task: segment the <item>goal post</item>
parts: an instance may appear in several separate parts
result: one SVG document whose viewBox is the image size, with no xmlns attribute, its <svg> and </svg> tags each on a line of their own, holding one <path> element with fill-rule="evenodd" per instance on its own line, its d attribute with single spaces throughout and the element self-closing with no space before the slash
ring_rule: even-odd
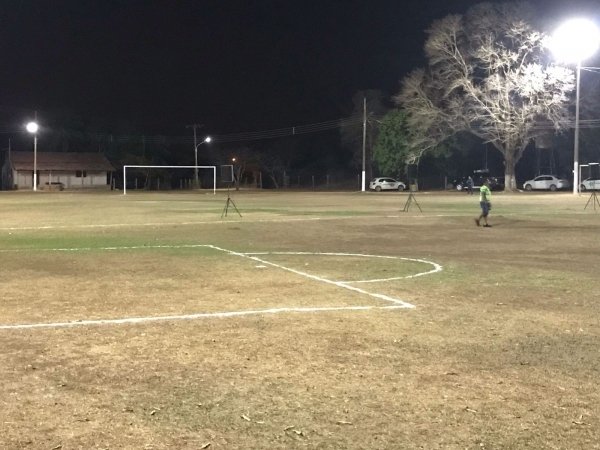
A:
<svg viewBox="0 0 600 450">
<path fill-rule="evenodd" d="M 127 191 L 127 168 L 136 169 L 195 169 L 193 170 L 202 169 L 208 169 L 212 171 L 213 181 L 213 194 L 216 194 L 217 174 L 216 170 L 216 166 L 197 166 L 193 165 L 189 166 L 180 166 L 158 165 L 123 165 L 123 195 L 126 195 Z"/>
</svg>

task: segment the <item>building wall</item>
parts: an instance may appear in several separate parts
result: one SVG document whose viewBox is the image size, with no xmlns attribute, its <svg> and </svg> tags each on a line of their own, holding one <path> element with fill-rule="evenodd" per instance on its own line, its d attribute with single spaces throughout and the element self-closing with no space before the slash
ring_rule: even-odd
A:
<svg viewBox="0 0 600 450">
<path fill-rule="evenodd" d="M 94 172 L 90 171 L 86 171 L 85 176 L 79 176 L 72 172 L 56 172 L 40 173 L 39 178 L 39 186 L 43 186 L 47 183 L 51 182 L 55 183 L 58 182 L 62 183 L 68 189 L 102 187 L 107 185 L 107 172 L 103 171 L 98 171 Z"/>
<path fill-rule="evenodd" d="M 38 189 L 42 189 L 49 182 L 55 183 L 60 182 L 68 189 L 95 188 L 108 186 L 107 179 L 107 171 L 87 171 L 84 176 L 77 176 L 75 172 L 56 171 L 54 172 L 39 172 L 38 177 Z M 17 189 L 32 189 L 33 183 L 33 173 L 30 171 L 13 171 L 13 179 Z"/>
<path fill-rule="evenodd" d="M 32 189 L 33 183 L 32 176 L 33 178 L 33 173 L 24 171 L 20 172 L 13 169 L 13 182 L 17 189 Z"/>
</svg>

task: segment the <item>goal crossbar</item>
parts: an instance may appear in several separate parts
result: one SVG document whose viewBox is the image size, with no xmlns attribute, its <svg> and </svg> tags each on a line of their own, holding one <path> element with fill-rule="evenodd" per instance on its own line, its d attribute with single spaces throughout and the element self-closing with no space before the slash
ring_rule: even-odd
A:
<svg viewBox="0 0 600 450">
<path fill-rule="evenodd" d="M 123 195 L 126 195 L 126 179 L 126 172 L 127 168 L 132 168 L 163 169 L 212 169 L 213 175 L 213 194 L 216 194 L 216 166 L 197 166 L 193 165 L 189 166 L 180 166 L 158 165 L 123 165 Z"/>
</svg>

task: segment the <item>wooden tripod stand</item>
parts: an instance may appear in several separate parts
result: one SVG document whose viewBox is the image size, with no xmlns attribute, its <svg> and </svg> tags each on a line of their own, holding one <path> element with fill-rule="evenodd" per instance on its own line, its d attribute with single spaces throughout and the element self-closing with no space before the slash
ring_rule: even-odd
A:
<svg viewBox="0 0 600 450">
<path fill-rule="evenodd" d="M 588 207 L 591 202 L 595 211 L 596 210 L 596 206 L 600 207 L 600 202 L 597 195 L 596 191 L 594 189 L 591 194 L 584 208 L 584 211 Z"/>
<path fill-rule="evenodd" d="M 230 195 L 230 185 L 228 185 L 227 194 L 227 199 L 221 217 L 222 218 L 227 216 L 230 205 L 231 206 L 233 207 L 240 217 L 242 217 L 242 216 L 233 200 Z"/>
<path fill-rule="evenodd" d="M 418 208 L 421 213 L 423 211 L 422 210 L 420 206 L 412 189 L 409 191 L 409 195 L 407 200 L 404 206 L 403 212 L 408 212 L 411 204 L 414 203 Z"/>
</svg>

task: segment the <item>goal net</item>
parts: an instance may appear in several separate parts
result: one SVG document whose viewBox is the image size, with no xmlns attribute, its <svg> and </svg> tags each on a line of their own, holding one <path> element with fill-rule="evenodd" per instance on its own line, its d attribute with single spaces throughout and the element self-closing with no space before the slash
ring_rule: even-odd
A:
<svg viewBox="0 0 600 450">
<path fill-rule="evenodd" d="M 211 188 L 216 194 L 217 177 L 216 166 L 178 166 L 156 165 L 123 165 L 123 195 L 126 195 L 128 189 L 141 189 L 164 190 L 182 189 L 203 188 Z"/>
</svg>

